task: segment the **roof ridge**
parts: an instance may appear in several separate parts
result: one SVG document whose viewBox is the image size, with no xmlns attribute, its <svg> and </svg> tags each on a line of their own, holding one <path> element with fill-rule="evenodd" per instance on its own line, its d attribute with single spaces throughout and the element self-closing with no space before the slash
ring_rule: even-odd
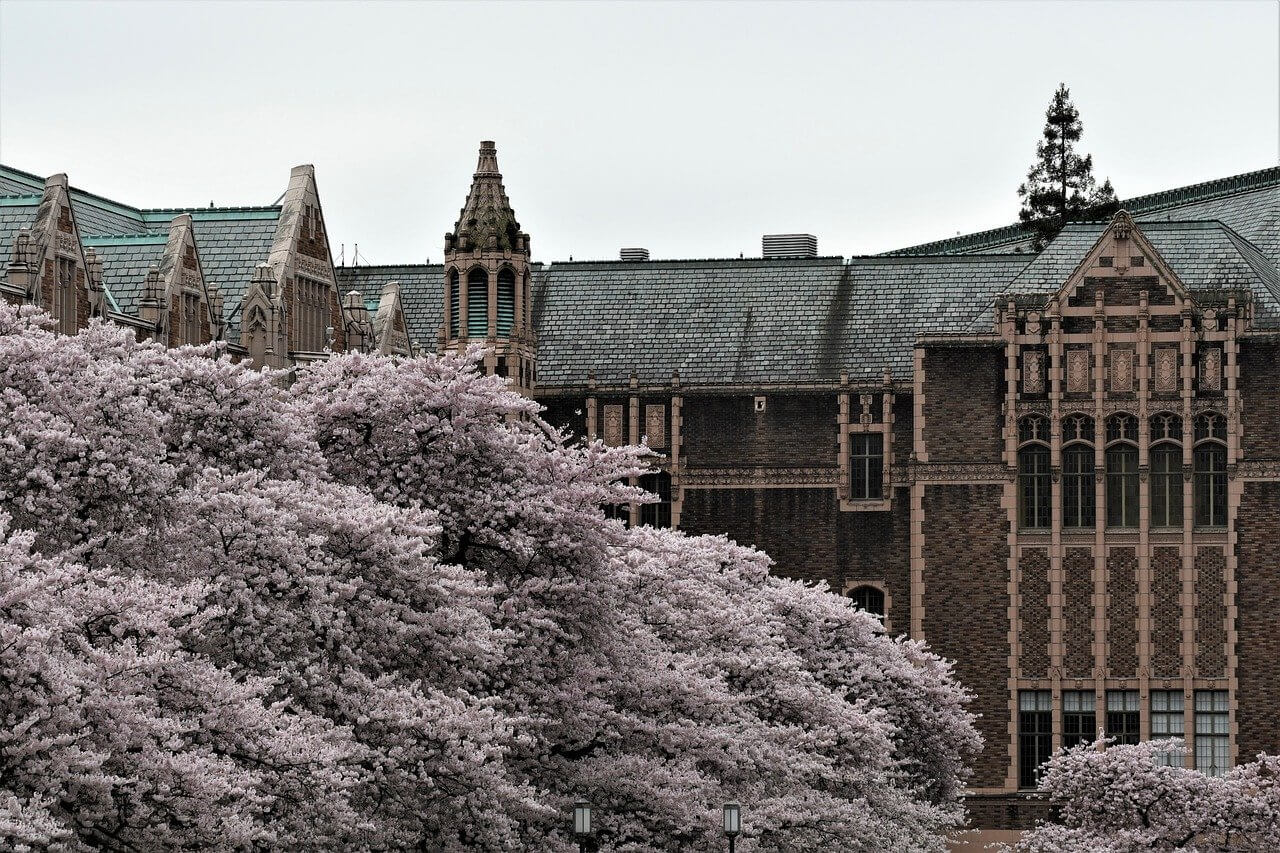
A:
<svg viewBox="0 0 1280 853">
<path fill-rule="evenodd" d="M 1244 192 L 1252 192 L 1280 184 L 1280 165 L 1120 200 L 1118 205 L 1132 214 L 1144 214 L 1180 204 L 1203 201 Z M 928 254 L 927 249 L 951 247 L 961 251 L 967 246 L 992 246 L 1013 241 L 1016 236 L 1028 240 L 1031 235 L 1019 222 L 941 240 L 932 241 L 892 250 L 882 254 L 889 255 L 914 254 Z"/>
<path fill-rule="evenodd" d="M 143 216 L 171 213 L 179 214 L 184 213 L 197 213 L 210 211 L 217 212 L 239 212 L 281 210 L 281 205 L 246 205 L 244 206 L 229 206 L 207 207 L 193 206 L 179 207 L 143 208 L 138 209 Z"/>
</svg>

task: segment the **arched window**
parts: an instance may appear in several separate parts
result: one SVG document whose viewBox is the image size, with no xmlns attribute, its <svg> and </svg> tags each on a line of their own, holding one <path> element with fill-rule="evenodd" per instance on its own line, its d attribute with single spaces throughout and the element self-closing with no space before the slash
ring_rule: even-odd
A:
<svg viewBox="0 0 1280 853">
<path fill-rule="evenodd" d="M 497 336 L 506 337 L 510 336 L 515 321 L 515 276 L 512 270 L 504 267 L 498 274 L 497 297 Z"/>
<path fill-rule="evenodd" d="M 1049 528 L 1051 516 L 1051 488 L 1050 451 L 1046 442 L 1048 438 L 1048 420 L 1040 415 L 1031 415 L 1023 418 L 1019 423 L 1019 436 L 1021 444 L 1018 453 L 1019 481 L 1019 523 L 1022 528 Z"/>
<path fill-rule="evenodd" d="M 855 608 L 874 615 L 882 619 L 886 616 L 885 595 L 881 589 L 868 585 L 860 585 L 851 590 L 848 594 L 853 601 Z"/>
<path fill-rule="evenodd" d="M 459 273 L 454 269 L 449 272 L 448 284 L 449 288 L 449 299 L 448 338 L 457 338 L 459 327 L 460 300 L 459 285 Z"/>
<path fill-rule="evenodd" d="M 1138 471 L 1137 428 L 1137 419 L 1133 415 L 1121 413 L 1111 416 L 1107 421 L 1106 475 L 1107 525 L 1113 527 L 1137 527 L 1139 518 L 1138 495 L 1139 490 Z"/>
<path fill-rule="evenodd" d="M 1195 434 L 1193 490 L 1194 494 L 1195 520 L 1196 526 L 1226 526 L 1227 520 L 1226 485 L 1226 426 L 1224 417 L 1214 411 L 1197 416 L 1195 424 Z"/>
<path fill-rule="evenodd" d="M 1095 522 L 1095 476 L 1094 449 L 1090 444 L 1074 443 L 1063 449 L 1063 527 L 1076 528 L 1094 527 Z"/>
<path fill-rule="evenodd" d="M 1151 446 L 1150 455 L 1151 479 L 1151 525 L 1155 527 L 1181 527 L 1183 517 L 1182 450 L 1180 445 L 1166 441 Z"/>
<path fill-rule="evenodd" d="M 488 336 L 488 275 L 482 268 L 473 268 L 468 275 L 467 336 L 483 338 Z"/>
<path fill-rule="evenodd" d="M 671 527 L 671 475 L 665 472 L 657 472 L 639 477 L 639 487 L 659 497 L 658 503 L 640 504 L 640 523 L 654 527 L 667 528 Z"/>
</svg>

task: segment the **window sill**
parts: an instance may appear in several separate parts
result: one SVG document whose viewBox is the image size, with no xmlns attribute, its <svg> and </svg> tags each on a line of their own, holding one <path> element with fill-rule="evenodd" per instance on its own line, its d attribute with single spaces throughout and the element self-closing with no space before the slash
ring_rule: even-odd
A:
<svg viewBox="0 0 1280 853">
<path fill-rule="evenodd" d="M 840 509 L 843 511 L 856 511 L 860 512 L 883 511 L 890 511 L 892 508 L 892 499 L 885 499 L 863 500 L 852 500 L 844 499 L 840 501 Z"/>
</svg>

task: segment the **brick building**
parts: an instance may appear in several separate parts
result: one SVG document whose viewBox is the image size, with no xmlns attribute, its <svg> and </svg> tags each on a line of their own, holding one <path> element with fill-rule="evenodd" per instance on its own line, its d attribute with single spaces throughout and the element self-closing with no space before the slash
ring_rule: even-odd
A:
<svg viewBox="0 0 1280 853">
<path fill-rule="evenodd" d="M 102 315 L 171 344 L 217 339 L 254 362 L 288 365 L 355 348 L 396 354 L 488 343 L 486 367 L 545 404 L 548 420 L 610 444 L 647 440 L 664 458 L 642 482 L 663 501 L 622 510 L 631 521 L 728 535 L 767 550 L 785 574 L 825 582 L 883 616 L 887 630 L 927 639 L 974 692 L 986 749 L 978 761 L 969 805 L 978 826 L 1024 827 L 1045 809 L 1032 793 L 1039 763 L 1054 749 L 1105 730 L 1123 742 L 1177 734 L 1193 746 L 1186 762 L 1214 774 L 1261 751 L 1280 752 L 1280 192 L 1280 167 L 1128 200 L 1111 221 L 1071 224 L 1038 255 L 1016 225 L 870 257 L 813 257 L 799 242 L 801 257 L 658 261 L 632 250 L 627 261 L 536 264 L 506 196 L 492 143 L 483 143 L 472 188 L 439 265 L 333 267 L 313 171 L 299 166 L 276 206 L 138 210 L 15 170 L 0 168 L 0 294 L 45 305 L 69 333 Z"/>
</svg>

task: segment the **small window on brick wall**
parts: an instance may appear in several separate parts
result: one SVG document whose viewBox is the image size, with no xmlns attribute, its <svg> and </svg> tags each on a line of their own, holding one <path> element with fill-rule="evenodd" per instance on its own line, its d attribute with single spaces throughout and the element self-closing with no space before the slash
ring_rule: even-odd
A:
<svg viewBox="0 0 1280 853">
<path fill-rule="evenodd" d="M 1095 696 L 1094 691 L 1063 691 L 1063 734 L 1062 747 L 1069 748 L 1084 743 L 1091 743 L 1096 737 L 1096 719 Z"/>
<path fill-rule="evenodd" d="M 1106 696 L 1107 713 L 1106 718 L 1106 733 L 1109 738 L 1114 738 L 1115 744 L 1138 744 L 1140 735 L 1140 716 L 1139 695 L 1136 690 L 1108 690 Z"/>
<path fill-rule="evenodd" d="M 879 500 L 883 498 L 884 452 L 884 436 L 880 431 L 850 434 L 850 470 L 851 474 L 850 495 L 852 500 Z"/>
<path fill-rule="evenodd" d="M 874 586 L 863 584 L 849 591 L 848 596 L 852 599 L 856 609 L 875 615 L 883 620 L 886 614 L 885 592 Z"/>
</svg>

